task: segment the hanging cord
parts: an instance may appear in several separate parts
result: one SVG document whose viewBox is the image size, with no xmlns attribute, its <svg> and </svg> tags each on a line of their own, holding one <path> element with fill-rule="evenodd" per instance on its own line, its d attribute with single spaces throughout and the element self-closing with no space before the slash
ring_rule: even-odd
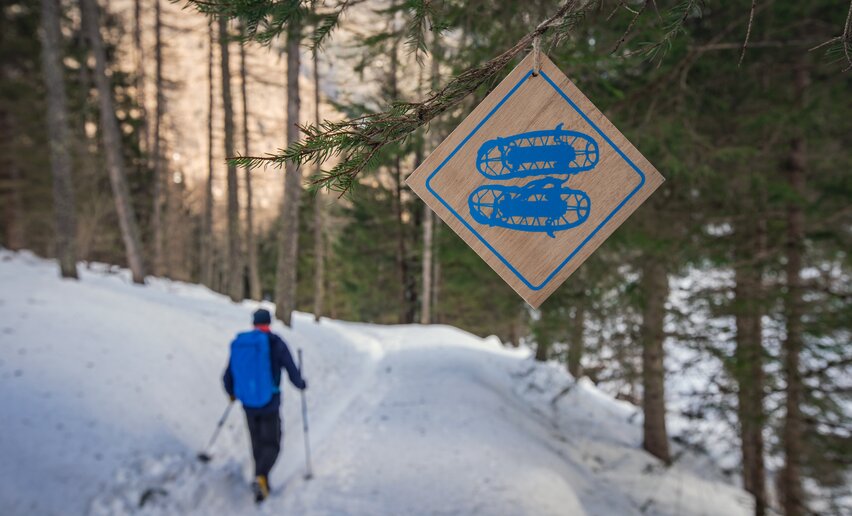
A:
<svg viewBox="0 0 852 516">
<path fill-rule="evenodd" d="M 536 35 L 533 40 L 533 67 L 532 76 L 538 76 L 541 68 L 541 35 Z"/>
</svg>

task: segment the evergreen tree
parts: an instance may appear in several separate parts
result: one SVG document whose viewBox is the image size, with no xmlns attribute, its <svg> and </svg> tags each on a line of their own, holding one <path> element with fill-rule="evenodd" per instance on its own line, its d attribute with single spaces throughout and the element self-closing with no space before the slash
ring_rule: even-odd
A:
<svg viewBox="0 0 852 516">
<path fill-rule="evenodd" d="M 313 203 L 313 227 L 314 249 L 314 273 L 313 294 L 314 298 L 313 309 L 315 320 L 318 321 L 323 314 L 325 300 L 326 250 L 324 212 L 324 199 L 321 192 L 315 192 Z M 320 90 L 321 86 L 319 68 L 318 48 L 314 48 L 312 53 L 314 108 L 314 125 L 320 125 Z M 320 164 L 317 164 L 315 172 L 318 176 L 321 170 Z"/>
<path fill-rule="evenodd" d="M 201 261 L 201 282 L 212 289 L 214 274 L 214 249 L 213 220 L 213 197 L 214 165 L 213 151 L 214 141 L 213 125 L 214 113 L 214 67 L 215 31 L 212 21 L 208 21 L 208 67 L 207 72 L 208 84 L 207 135 L 207 158 L 208 172 L 205 184 L 204 197 L 204 204 L 202 220 L 200 257 Z"/>
<path fill-rule="evenodd" d="M 243 297 L 244 281 L 240 240 L 238 181 L 236 167 L 233 163 L 229 163 L 227 169 L 227 227 L 228 239 L 227 262 L 227 293 L 233 301 L 241 301 Z M 224 17 L 219 17 L 219 40 L 224 122 L 224 150 L 225 156 L 234 156 L 234 119 L 231 89 L 230 52 L 230 36 L 228 32 L 228 19 Z"/>
<path fill-rule="evenodd" d="M 115 112 L 112 90 L 107 72 L 107 57 L 100 29 L 100 19 L 99 10 L 96 0 L 80 0 L 82 23 L 95 59 L 95 83 L 97 87 L 100 108 L 101 132 L 108 170 L 128 263 L 134 283 L 144 283 L 145 274 L 139 229 L 127 182 L 125 164 L 122 148 L 122 139 Z"/>
<path fill-rule="evenodd" d="M 289 326 L 291 322 L 291 316 L 296 304 L 300 209 L 302 190 L 302 178 L 300 168 L 296 162 L 288 162 L 285 167 L 284 182 L 284 191 L 280 216 L 280 232 L 275 294 L 276 308 L 276 317 Z M 298 22 L 294 22 L 288 31 L 286 44 L 287 56 L 287 139 L 288 145 L 295 143 L 299 137 L 300 107 L 301 107 L 299 82 L 301 27 Z"/>
<path fill-rule="evenodd" d="M 76 231 L 76 219 L 74 195 L 71 173 L 70 139 L 68 123 L 67 103 L 61 59 L 62 51 L 62 41 L 60 23 L 60 6 L 58 0 L 42 0 L 42 23 L 41 28 L 42 50 L 42 67 L 47 90 L 47 125 L 53 182 L 54 213 L 56 228 L 56 249 L 61 275 L 68 278 L 77 278 L 77 256 L 75 247 Z"/>
</svg>

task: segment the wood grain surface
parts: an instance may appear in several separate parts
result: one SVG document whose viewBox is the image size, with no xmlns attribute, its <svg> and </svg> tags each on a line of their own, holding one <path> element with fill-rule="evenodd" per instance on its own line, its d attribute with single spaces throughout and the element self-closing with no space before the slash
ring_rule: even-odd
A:
<svg viewBox="0 0 852 516">
<path fill-rule="evenodd" d="M 531 306 L 537 308 L 627 219 L 664 181 L 663 177 L 546 56 L 541 57 L 541 74 L 532 75 L 533 57 L 529 54 L 409 177 L 406 183 Z M 477 223 L 473 218 L 468 207 L 468 196 L 481 185 L 522 186 L 542 177 L 534 176 L 504 180 L 486 177 L 477 170 L 477 152 L 482 144 L 495 138 L 503 138 L 525 132 L 554 129 L 562 123 L 562 129 L 581 132 L 593 138 L 598 143 L 599 161 L 591 170 L 574 175 L 560 174 L 555 177 L 567 180 L 566 187 L 586 192 L 592 201 L 588 219 L 577 227 L 555 232 L 553 238 L 543 232 L 529 232 Z"/>
</svg>

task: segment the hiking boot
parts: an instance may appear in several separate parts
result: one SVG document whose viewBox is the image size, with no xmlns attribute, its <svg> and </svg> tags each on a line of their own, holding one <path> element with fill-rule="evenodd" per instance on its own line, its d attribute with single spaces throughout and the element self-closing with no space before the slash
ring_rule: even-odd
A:
<svg viewBox="0 0 852 516">
<path fill-rule="evenodd" d="M 265 500 L 269 495 L 269 489 L 267 477 L 262 475 L 256 477 L 255 483 L 253 481 L 252 487 L 255 497 L 255 502 L 259 504 Z"/>
</svg>

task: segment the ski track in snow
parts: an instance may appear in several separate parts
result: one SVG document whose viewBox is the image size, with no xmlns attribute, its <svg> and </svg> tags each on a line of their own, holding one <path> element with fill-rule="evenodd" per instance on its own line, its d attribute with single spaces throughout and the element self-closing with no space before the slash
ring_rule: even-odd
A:
<svg viewBox="0 0 852 516">
<path fill-rule="evenodd" d="M 81 282 L 59 280 L 54 263 L 23 253 L 0 252 L 0 421 L 0 514 L 127 514 L 468 515 L 731 515 L 751 513 L 751 498 L 721 475 L 711 459 L 672 445 L 679 461 L 667 469 L 641 450 L 641 416 L 632 405 L 611 399 L 587 381 L 575 382 L 559 365 L 533 363 L 527 350 L 504 349 L 496 338 L 482 339 L 448 326 L 382 326 L 326 320 L 317 325 L 309 314 L 296 314 L 294 328 L 275 327 L 293 349 L 304 348 L 315 479 L 304 481 L 304 448 L 298 392 L 284 385 L 284 447 L 271 477 L 273 494 L 262 506 L 254 507 L 248 488 L 252 470 L 243 414 L 235 408 L 212 452 L 215 460 L 204 466 L 194 456 L 206 443 L 226 402 L 219 380 L 231 337 L 244 328 L 257 303 L 234 304 L 202 287 L 153 278 L 145 288 L 129 284 L 125 270 L 111 275 L 105 265 L 82 271 Z"/>
</svg>

